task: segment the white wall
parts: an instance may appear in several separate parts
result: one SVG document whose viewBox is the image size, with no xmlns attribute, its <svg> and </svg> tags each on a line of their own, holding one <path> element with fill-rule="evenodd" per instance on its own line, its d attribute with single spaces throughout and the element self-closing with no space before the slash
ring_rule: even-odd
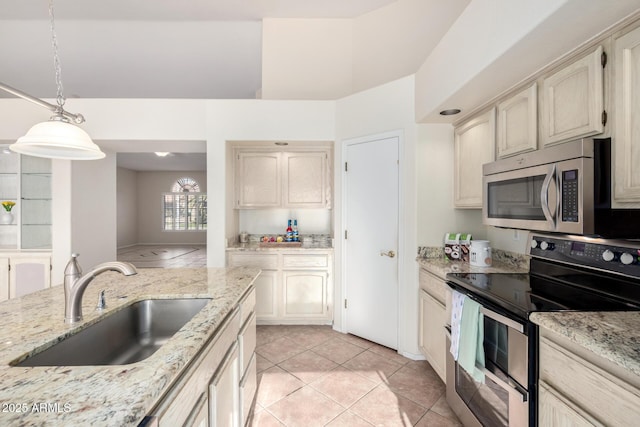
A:
<svg viewBox="0 0 640 427">
<path fill-rule="evenodd" d="M 415 168 L 416 144 L 416 125 L 414 121 L 414 78 L 410 76 L 336 101 L 336 134 L 338 145 L 335 150 L 335 165 L 343 165 L 342 153 L 344 141 L 353 138 L 398 131 L 402 134 L 401 141 L 400 166 L 401 171 L 400 182 L 400 229 L 398 253 L 398 261 L 400 278 L 399 289 L 399 351 L 409 356 L 420 358 L 417 344 L 418 294 L 417 265 L 415 261 L 417 244 L 416 237 L 417 217 Z M 336 236 L 335 251 L 336 274 L 334 327 L 344 331 L 342 304 L 342 262 L 344 241 L 342 237 L 343 224 L 340 213 L 342 209 L 342 167 L 336 167 L 334 180 L 335 184 L 335 216 L 334 220 Z"/>
<path fill-rule="evenodd" d="M 137 226 L 138 243 L 143 244 L 206 244 L 206 231 L 191 231 L 187 232 L 175 231 L 162 231 L 162 193 L 170 192 L 174 182 L 181 177 L 190 177 L 198 182 L 203 193 L 207 193 L 207 177 L 205 172 L 141 172 L 137 174 L 138 211 Z M 208 208 L 218 202 L 214 199 L 208 199 Z"/>
<path fill-rule="evenodd" d="M 453 127 L 448 124 L 430 124 L 417 126 L 416 172 L 417 188 L 417 246 L 442 246 L 445 232 L 458 232 L 471 233 L 475 239 L 487 239 L 487 229 L 482 224 L 481 209 L 453 209 L 453 178 L 454 142 Z"/>
<path fill-rule="evenodd" d="M 133 245 L 138 243 L 137 221 L 138 215 L 138 211 L 137 172 L 135 171 L 123 168 L 117 168 L 117 247 L 119 248 Z"/>
<path fill-rule="evenodd" d="M 332 234 L 332 211 L 327 209 L 298 209 L 294 210 L 284 209 L 243 209 L 239 211 L 239 231 L 245 231 L 251 234 L 285 234 L 288 219 L 297 219 L 298 224 L 299 235 L 314 234 Z"/>
</svg>

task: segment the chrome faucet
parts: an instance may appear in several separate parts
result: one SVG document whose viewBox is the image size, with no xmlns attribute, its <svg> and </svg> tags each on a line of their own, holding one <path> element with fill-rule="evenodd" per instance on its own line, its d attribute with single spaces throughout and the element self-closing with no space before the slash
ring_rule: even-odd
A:
<svg viewBox="0 0 640 427">
<path fill-rule="evenodd" d="M 82 271 L 77 261 L 79 254 L 73 253 L 65 269 L 64 274 L 65 310 L 65 323 L 71 324 L 82 320 L 82 298 L 85 290 L 89 283 L 98 275 L 107 271 L 116 271 L 126 276 L 137 274 L 137 270 L 132 264 L 124 262 L 108 262 L 100 264 L 96 266 L 83 276 Z"/>
</svg>

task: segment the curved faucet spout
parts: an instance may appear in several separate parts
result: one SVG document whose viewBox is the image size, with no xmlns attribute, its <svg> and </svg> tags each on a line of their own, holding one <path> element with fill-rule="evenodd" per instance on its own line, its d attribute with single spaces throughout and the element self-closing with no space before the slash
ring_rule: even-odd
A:
<svg viewBox="0 0 640 427">
<path fill-rule="evenodd" d="M 86 274 L 82 275 L 82 271 L 77 261 L 78 254 L 72 254 L 72 258 L 68 263 L 65 269 L 64 285 L 65 299 L 65 322 L 70 324 L 82 320 L 82 298 L 85 290 L 90 282 L 98 275 L 107 271 L 116 271 L 126 276 L 137 274 L 137 270 L 132 264 L 124 262 L 106 262 L 96 266 Z"/>
</svg>

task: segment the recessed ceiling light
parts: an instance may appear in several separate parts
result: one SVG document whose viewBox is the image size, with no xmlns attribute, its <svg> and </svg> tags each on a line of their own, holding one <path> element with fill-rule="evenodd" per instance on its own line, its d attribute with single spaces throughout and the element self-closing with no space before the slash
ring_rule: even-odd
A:
<svg viewBox="0 0 640 427">
<path fill-rule="evenodd" d="M 442 111 L 438 114 L 445 116 L 451 115 L 455 115 L 461 112 L 461 110 L 459 109 L 447 109 Z"/>
<path fill-rule="evenodd" d="M 155 152 L 155 154 L 159 157 L 165 157 L 169 155 L 171 153 L 169 152 Z"/>
<path fill-rule="evenodd" d="M 275 145 L 281 146 L 285 146 L 289 145 L 288 142 L 275 142 Z"/>
</svg>

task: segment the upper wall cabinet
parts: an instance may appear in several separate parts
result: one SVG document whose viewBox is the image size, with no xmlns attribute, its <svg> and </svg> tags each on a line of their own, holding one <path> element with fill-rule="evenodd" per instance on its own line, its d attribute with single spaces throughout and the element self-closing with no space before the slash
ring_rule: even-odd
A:
<svg viewBox="0 0 640 427">
<path fill-rule="evenodd" d="M 534 151 L 537 147 L 537 82 L 533 85 L 508 99 L 497 105 L 497 157 L 502 158 L 528 151 Z"/>
<path fill-rule="evenodd" d="M 603 49 L 600 45 L 590 54 L 574 62 L 568 66 L 543 79 L 542 107 L 543 109 L 542 128 L 543 145 L 548 145 L 597 134 L 604 132 L 603 113 L 603 67 L 602 63 Z"/>
<path fill-rule="evenodd" d="M 298 151 L 292 152 L 254 151 L 242 149 L 237 151 L 236 160 L 236 208 L 331 208 L 331 194 L 329 164 L 329 150 Z"/>
<path fill-rule="evenodd" d="M 615 142 L 614 146 L 616 167 L 615 186 L 615 199 L 619 201 L 640 201 L 640 27 L 618 38 L 614 38 L 615 60 Z"/>
<path fill-rule="evenodd" d="M 495 133 L 495 108 L 456 127 L 454 131 L 454 206 L 458 208 L 482 208 L 482 164 L 494 161 Z"/>
</svg>

